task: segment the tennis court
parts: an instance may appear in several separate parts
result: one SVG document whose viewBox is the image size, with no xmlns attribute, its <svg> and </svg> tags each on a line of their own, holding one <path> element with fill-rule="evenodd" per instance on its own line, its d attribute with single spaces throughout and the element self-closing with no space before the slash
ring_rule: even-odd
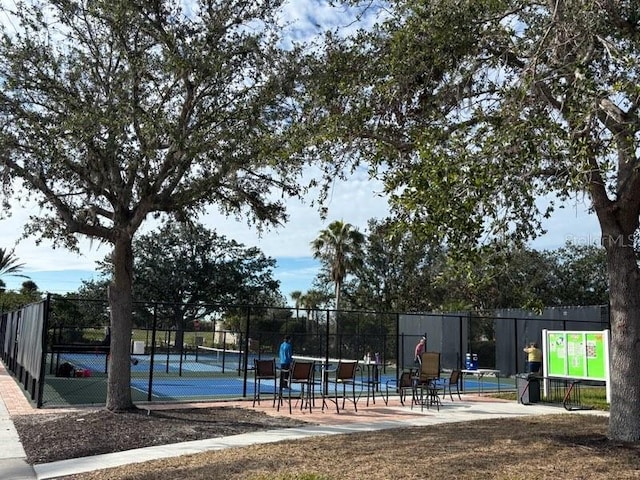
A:
<svg viewBox="0 0 640 480">
<path fill-rule="evenodd" d="M 254 393 L 253 364 L 258 355 L 252 354 L 247 355 L 248 368 L 245 375 L 243 351 L 201 347 L 185 354 L 170 353 L 142 354 L 132 355 L 131 374 L 132 398 L 136 401 L 202 401 L 220 399 L 252 398 Z M 45 405 L 101 404 L 105 402 L 107 387 L 107 354 L 94 352 L 60 352 L 48 356 L 49 362 L 43 397 Z M 506 390 L 513 388 L 508 379 L 484 378 L 481 383 L 472 377 L 466 377 L 461 390 L 467 392 Z M 379 368 L 379 390 L 386 391 L 386 382 L 396 378 L 396 367 L 384 365 Z M 356 394 L 362 397 L 367 395 L 368 371 L 364 366 L 358 372 Z M 75 372 L 71 375 L 62 377 L 54 375 L 63 363 L 71 364 Z M 327 359 L 318 357 L 297 357 L 298 360 L 314 361 L 319 364 L 326 363 Z M 274 387 L 262 382 L 261 393 L 268 395 L 273 392 Z M 317 383 L 314 387 L 316 396 L 321 396 L 321 386 Z M 337 364 L 338 359 L 329 358 L 329 368 Z M 260 358 L 272 358 L 272 355 L 261 355 Z M 298 393 L 299 388 L 293 387 L 292 392 Z"/>
<path fill-rule="evenodd" d="M 182 354 L 170 353 L 142 354 L 131 354 L 132 362 L 131 368 L 132 372 L 149 372 L 153 362 L 153 372 L 179 373 L 184 372 L 213 373 L 224 373 L 228 371 L 241 370 L 244 359 L 241 351 L 202 347 L 198 347 L 195 352 Z M 107 353 L 77 352 L 61 352 L 55 354 L 49 360 L 55 368 L 49 368 L 51 372 L 56 371 L 60 364 L 67 362 L 74 366 L 76 370 L 89 370 L 89 374 L 106 371 Z M 253 360 L 258 355 L 250 354 L 248 358 L 248 364 L 253 366 Z"/>
<path fill-rule="evenodd" d="M 132 355 L 131 376 L 132 393 L 135 400 L 150 401 L 227 399 L 232 398 L 253 397 L 254 391 L 253 373 L 248 370 L 246 381 L 243 366 L 244 360 L 240 352 L 214 349 L 205 349 L 199 352 L 185 355 L 160 353 L 155 355 Z M 75 373 L 69 377 L 59 377 L 52 374 L 47 376 L 44 396 L 46 405 L 63 404 L 100 404 L 106 397 L 106 353 L 58 353 L 49 359 L 58 367 L 65 362 L 73 365 Z M 260 391 L 265 394 L 273 393 L 273 387 L 263 383 Z M 396 376 L 394 371 L 381 377 L 381 383 Z M 253 354 L 248 356 L 249 370 L 253 365 L 253 359 L 259 357 Z M 358 386 L 360 395 L 367 390 L 365 384 Z M 321 395 L 320 386 L 316 385 L 316 395 Z M 54 372 L 58 369 L 52 365 L 48 370 Z M 300 391 L 294 386 L 293 392 Z"/>
<path fill-rule="evenodd" d="M 183 399 L 208 399 L 212 397 L 219 398 L 241 398 L 245 395 L 243 378 L 238 377 L 234 379 L 227 379 L 223 382 L 214 378 L 188 378 L 174 379 L 164 378 L 153 382 L 152 395 L 154 400 L 168 400 L 176 398 Z M 149 390 L 147 381 L 140 379 L 131 381 L 131 386 L 146 396 Z M 268 382 L 262 382 L 260 389 L 263 396 L 275 393 L 274 385 Z M 252 399 L 254 393 L 254 384 L 252 374 L 246 384 L 246 395 Z M 366 395 L 366 383 L 356 383 L 356 396 Z M 314 387 L 314 395 L 319 398 L 322 394 L 322 387 L 317 383 Z M 300 393 L 300 387 L 292 384 L 291 389 L 295 396 Z M 329 389 L 329 395 L 334 391 Z"/>
<path fill-rule="evenodd" d="M 164 378 L 153 381 L 152 396 L 154 400 L 185 399 L 207 399 L 212 397 L 221 398 L 239 398 L 244 396 L 244 381 L 242 377 L 224 379 L 208 378 L 188 378 L 174 379 Z M 504 390 L 507 384 L 484 380 L 482 386 L 478 381 L 465 379 L 464 392 L 478 392 L 481 388 L 485 391 L 495 391 L 500 387 Z M 131 382 L 132 388 L 137 390 L 146 396 L 149 391 L 148 380 L 136 379 Z M 356 385 L 356 395 L 361 397 L 367 393 L 365 379 L 361 378 Z M 252 376 L 250 374 L 246 386 L 246 396 L 253 397 L 254 392 L 254 385 Z M 261 393 L 268 395 L 274 393 L 274 387 L 267 382 L 263 382 L 261 386 Z M 395 374 L 381 374 L 381 389 L 385 389 L 386 381 L 395 380 Z M 317 383 L 314 388 L 315 396 L 322 396 L 321 386 Z M 300 388 L 296 386 L 291 386 L 292 392 L 300 393 Z"/>
</svg>

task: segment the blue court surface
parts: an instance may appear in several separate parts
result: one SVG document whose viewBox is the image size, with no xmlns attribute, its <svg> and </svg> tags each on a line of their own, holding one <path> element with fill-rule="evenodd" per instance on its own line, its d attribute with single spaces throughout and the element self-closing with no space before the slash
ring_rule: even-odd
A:
<svg viewBox="0 0 640 480">
<path fill-rule="evenodd" d="M 241 378 L 232 379 L 195 378 L 173 379 L 163 379 L 153 379 L 152 395 L 155 399 L 184 397 L 193 398 L 204 397 L 208 398 L 212 397 L 233 396 L 241 397 L 243 394 L 243 382 Z M 131 386 L 144 394 L 148 394 L 148 380 L 142 379 L 136 379 L 131 381 Z M 273 386 L 269 389 L 263 382 L 261 388 L 261 392 L 267 395 L 274 392 Z M 253 381 L 247 383 L 247 395 L 253 396 Z"/>
<path fill-rule="evenodd" d="M 238 361 L 226 360 L 224 363 L 195 361 L 195 355 L 181 356 L 177 354 L 158 354 L 153 356 L 153 372 L 159 372 L 178 373 L 182 370 L 184 372 L 218 373 L 229 372 L 238 369 Z M 102 353 L 59 353 L 59 363 L 68 362 L 72 364 L 78 369 L 84 369 L 96 372 L 104 372 L 106 363 L 106 354 Z M 131 370 L 133 373 L 138 372 L 149 372 L 151 365 L 151 355 L 131 355 L 132 361 Z"/>
<path fill-rule="evenodd" d="M 194 354 L 185 355 L 173 354 L 156 354 L 153 359 L 153 372 L 165 374 L 153 377 L 152 395 L 153 399 L 174 398 L 195 399 L 241 397 L 245 394 L 243 371 L 239 367 L 239 355 L 231 355 L 224 358 L 224 367 L 220 358 L 201 358 L 197 362 Z M 79 369 L 88 371 L 88 376 L 105 373 L 107 359 L 105 353 L 60 353 L 58 363 L 69 362 Z M 148 396 L 149 381 L 147 374 L 151 371 L 151 355 L 132 355 L 132 388 Z M 465 377 L 461 392 L 512 390 L 514 386 L 504 379 L 499 380 L 494 377 L 486 377 L 479 381 L 475 378 Z M 381 391 L 386 391 L 386 381 L 395 380 L 395 372 L 381 373 L 379 387 Z M 365 375 L 358 374 L 356 390 L 359 395 L 366 395 Z M 254 393 L 253 372 L 247 373 L 246 395 L 251 398 Z M 273 385 L 262 381 L 261 391 L 267 396 L 273 393 Z M 294 387 L 291 393 L 299 394 L 299 387 Z M 320 394 L 320 385 L 316 385 L 316 395 Z M 249 359 L 249 365 L 253 365 L 253 354 Z M 395 382 L 390 385 L 390 390 L 394 390 Z"/>
<path fill-rule="evenodd" d="M 156 399 L 181 397 L 196 398 L 201 397 L 205 398 L 218 397 L 243 397 L 243 378 L 201 378 L 167 379 L 153 379 L 152 396 Z M 148 380 L 137 379 L 131 381 L 131 386 L 146 395 L 148 394 Z M 267 398 L 274 393 L 275 389 L 272 382 L 261 382 L 260 393 Z M 253 378 L 248 378 L 246 392 L 247 396 L 252 398 L 254 394 L 254 385 Z M 292 396 L 300 396 L 300 386 L 295 385 L 291 389 Z M 356 384 L 356 395 L 366 394 L 366 388 Z M 314 391 L 316 396 L 321 396 L 321 386 L 316 384 Z M 285 389 L 282 396 L 287 397 L 290 389 Z M 334 392 L 333 385 L 329 387 L 329 396 Z M 351 387 L 346 387 L 348 393 Z M 340 386 L 339 392 L 343 391 Z"/>
<path fill-rule="evenodd" d="M 241 397 L 243 393 L 243 377 L 231 378 L 217 378 L 178 378 L 174 379 L 160 378 L 153 378 L 152 396 L 157 399 L 182 397 L 195 398 L 201 397 L 205 398 L 216 397 Z M 499 387 L 507 391 L 510 387 L 503 382 L 500 386 L 497 381 L 484 381 L 481 386 L 477 380 L 465 380 L 464 387 L 461 392 L 497 391 Z M 131 383 L 132 387 L 148 395 L 148 379 L 134 379 Z M 272 383 L 262 381 L 261 386 L 261 393 L 265 395 L 273 394 L 274 388 Z M 246 395 L 252 397 L 254 393 L 254 384 L 253 379 L 250 375 L 247 380 Z M 396 377 L 384 374 L 381 379 L 380 390 L 386 390 L 386 381 Z M 366 384 L 356 384 L 356 395 L 366 395 Z M 320 385 L 315 385 L 315 392 L 316 396 L 321 396 Z M 292 393 L 299 394 L 300 390 L 299 386 L 292 386 Z M 329 385 L 329 394 L 333 393 L 333 386 Z M 283 395 L 287 395 L 286 389 Z M 394 387 L 390 386 L 392 392 Z"/>
</svg>

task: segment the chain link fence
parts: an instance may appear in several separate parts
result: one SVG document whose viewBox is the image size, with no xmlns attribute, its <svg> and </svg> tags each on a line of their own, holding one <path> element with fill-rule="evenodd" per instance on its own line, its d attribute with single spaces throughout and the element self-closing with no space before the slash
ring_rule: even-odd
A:
<svg viewBox="0 0 640 480">
<path fill-rule="evenodd" d="M 525 342 L 539 336 L 543 328 L 556 329 L 576 328 L 597 330 L 608 327 L 608 316 L 601 307 L 584 307 L 532 318 L 530 312 L 504 311 L 492 315 L 466 312 L 442 314 L 430 313 L 392 313 L 236 305 L 147 303 L 134 304 L 131 343 L 131 391 L 134 402 L 185 402 L 251 398 L 253 394 L 253 363 L 255 359 L 277 358 L 279 346 L 286 334 L 291 337 L 295 356 L 317 359 L 320 364 L 340 359 L 359 360 L 376 357 L 380 362 L 379 385 L 398 378 L 399 374 L 414 366 L 414 347 L 423 335 L 427 336 L 427 350 L 441 352 L 443 369 L 464 369 L 465 354 L 477 353 L 480 367 L 499 370 L 505 379 L 498 379 L 498 388 L 515 388 L 515 373 L 523 371 L 525 359 L 521 350 Z M 78 405 L 102 405 L 106 404 L 109 361 L 109 309 L 106 301 L 51 296 L 37 308 L 30 306 L 18 312 L 4 313 L 0 325 L 0 342 L 3 359 L 39 407 Z"/>
</svg>

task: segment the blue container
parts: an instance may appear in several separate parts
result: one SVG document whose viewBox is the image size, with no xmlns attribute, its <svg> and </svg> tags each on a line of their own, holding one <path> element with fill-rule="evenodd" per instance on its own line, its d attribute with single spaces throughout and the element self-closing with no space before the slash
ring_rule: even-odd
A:
<svg viewBox="0 0 640 480">
<path fill-rule="evenodd" d="M 478 368 L 478 355 L 476 354 L 471 353 L 467 353 L 465 357 L 465 369 L 470 370 L 477 370 Z"/>
</svg>

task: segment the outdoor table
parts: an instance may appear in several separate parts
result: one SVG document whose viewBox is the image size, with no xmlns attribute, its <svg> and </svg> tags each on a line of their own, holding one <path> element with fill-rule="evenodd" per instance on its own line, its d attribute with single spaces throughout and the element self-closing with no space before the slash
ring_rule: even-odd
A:
<svg viewBox="0 0 640 480">
<path fill-rule="evenodd" d="M 314 370 L 314 377 L 313 381 L 314 385 L 319 385 L 323 396 L 328 394 L 328 375 L 332 370 L 332 366 L 337 364 L 340 360 L 335 358 L 316 357 L 297 355 L 293 355 L 293 360 L 309 361 L 313 361 L 315 366 Z M 316 378 L 315 373 L 319 373 L 320 377 L 319 383 Z"/>
<path fill-rule="evenodd" d="M 374 359 L 369 361 L 362 361 L 358 364 L 363 367 L 363 375 L 366 369 L 366 379 L 362 378 L 362 382 L 367 388 L 367 407 L 369 404 L 370 391 L 374 405 L 375 403 L 375 392 L 380 390 L 381 368 L 385 365 L 381 362 L 376 362 Z"/>
<path fill-rule="evenodd" d="M 499 376 L 500 370 L 481 368 L 476 369 L 465 369 L 461 370 L 463 375 L 471 375 L 477 377 L 479 386 L 479 393 L 482 394 L 483 392 L 483 382 L 485 376 L 493 376 L 497 378 L 499 383 Z M 462 390 L 464 393 L 464 379 L 463 377 L 462 386 Z"/>
<path fill-rule="evenodd" d="M 436 405 L 438 412 L 441 402 L 438 393 L 439 387 L 437 383 L 440 377 L 429 378 L 420 382 L 419 376 L 413 378 L 413 395 L 412 404 L 421 404 L 421 409 L 423 411 L 425 404 L 429 410 L 431 405 Z M 426 391 L 426 397 L 425 394 L 425 389 Z"/>
</svg>

